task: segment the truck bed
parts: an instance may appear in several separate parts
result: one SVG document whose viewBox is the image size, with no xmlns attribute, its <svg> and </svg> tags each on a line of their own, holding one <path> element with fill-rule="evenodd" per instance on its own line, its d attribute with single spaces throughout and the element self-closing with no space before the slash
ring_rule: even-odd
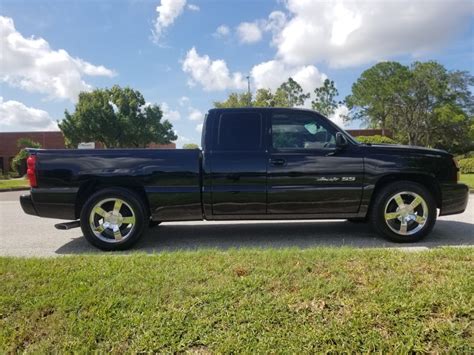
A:
<svg viewBox="0 0 474 355">
<path fill-rule="evenodd" d="M 189 220 L 202 219 L 200 173 L 201 150 L 195 149 L 186 150 L 138 149 L 74 150 L 63 149 L 59 150 L 30 149 L 29 153 L 37 156 L 37 163 L 36 167 L 38 186 L 33 189 L 34 203 L 38 216 L 71 219 L 76 219 L 80 216 L 75 199 L 86 200 L 90 192 L 99 186 L 128 186 L 146 197 L 153 219 L 158 220 Z"/>
</svg>

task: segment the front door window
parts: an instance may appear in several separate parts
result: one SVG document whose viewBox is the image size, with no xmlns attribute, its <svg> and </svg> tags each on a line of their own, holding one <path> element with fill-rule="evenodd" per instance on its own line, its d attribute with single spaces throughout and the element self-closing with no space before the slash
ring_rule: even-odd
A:
<svg viewBox="0 0 474 355">
<path fill-rule="evenodd" d="M 334 128 L 316 117 L 312 116 L 300 115 L 275 114 L 272 119 L 272 143 L 274 150 L 293 150 L 320 149 L 335 148 L 335 136 L 336 132 Z"/>
</svg>

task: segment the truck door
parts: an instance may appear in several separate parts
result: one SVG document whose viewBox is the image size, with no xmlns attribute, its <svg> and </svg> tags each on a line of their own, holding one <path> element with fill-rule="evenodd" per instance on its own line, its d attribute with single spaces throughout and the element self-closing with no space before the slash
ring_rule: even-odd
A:
<svg viewBox="0 0 474 355">
<path fill-rule="evenodd" d="M 208 153 L 211 187 L 212 215 L 261 215 L 266 214 L 267 164 L 267 158 L 264 129 L 265 125 L 265 116 L 261 113 L 245 109 L 224 111 L 217 114 L 212 121 L 212 148 Z"/>
<path fill-rule="evenodd" d="M 363 159 L 357 153 L 357 146 L 351 143 L 344 150 L 336 150 L 335 141 L 335 136 L 338 130 L 324 118 L 310 112 L 277 110 L 272 112 L 269 137 L 270 141 L 268 167 L 268 204 L 267 209 L 269 214 L 289 214 L 310 215 L 356 213 L 359 209 L 362 194 L 363 174 Z"/>
</svg>

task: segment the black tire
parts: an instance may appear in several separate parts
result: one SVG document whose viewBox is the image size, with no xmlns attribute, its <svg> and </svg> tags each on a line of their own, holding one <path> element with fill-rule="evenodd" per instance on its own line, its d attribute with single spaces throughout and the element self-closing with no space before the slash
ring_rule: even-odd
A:
<svg viewBox="0 0 474 355">
<path fill-rule="evenodd" d="M 80 220 L 82 232 L 89 243 L 98 248 L 105 251 L 125 250 L 130 248 L 140 239 L 147 224 L 147 216 L 145 207 L 142 199 L 133 192 L 129 190 L 120 188 L 106 188 L 93 194 L 85 203 L 81 211 Z M 108 212 L 108 216 L 115 211 L 115 200 L 123 201 L 118 208 L 120 218 L 131 218 L 134 223 L 127 224 L 114 220 L 121 237 L 112 238 L 115 234 L 113 230 L 105 227 L 101 233 L 98 229 L 93 230 L 90 219 L 92 218 L 95 224 L 102 225 L 106 222 L 106 218 L 96 213 L 91 217 L 92 210 L 101 202 L 106 201 L 101 207 L 102 210 Z M 110 206 L 111 203 L 113 207 L 113 211 L 108 211 L 104 206 Z M 125 237 L 120 233 L 126 233 Z"/>
<path fill-rule="evenodd" d="M 406 181 L 399 181 L 386 186 L 378 192 L 371 206 L 370 217 L 371 223 L 374 230 L 387 239 L 394 242 L 403 243 L 417 242 L 430 233 L 435 224 L 437 216 L 437 207 L 436 202 L 432 194 L 422 185 L 414 182 Z M 424 200 L 427 214 L 423 224 L 413 220 L 407 222 L 401 222 L 402 216 L 394 218 L 386 217 L 390 220 L 386 222 L 385 214 L 385 210 L 390 208 L 395 209 L 394 213 L 398 215 L 400 208 L 398 202 L 393 200 L 395 196 L 402 192 L 406 192 L 420 196 Z M 408 194 L 402 194 L 402 199 L 405 205 L 410 205 L 409 197 L 415 197 Z M 420 203 L 417 208 L 416 215 L 421 215 L 422 210 L 424 214 L 424 206 Z M 413 234 L 407 235 L 402 235 L 402 223 L 407 225 L 406 231 Z M 398 234 L 392 229 L 396 229 L 398 223 L 401 226 Z"/>
</svg>

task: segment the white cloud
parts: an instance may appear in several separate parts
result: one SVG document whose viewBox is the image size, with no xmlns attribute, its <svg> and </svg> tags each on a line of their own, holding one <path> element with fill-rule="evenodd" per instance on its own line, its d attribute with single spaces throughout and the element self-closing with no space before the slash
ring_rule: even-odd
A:
<svg viewBox="0 0 474 355">
<path fill-rule="evenodd" d="M 305 92 L 312 92 L 316 87 L 320 87 L 327 77 L 325 74 L 320 73 L 318 69 L 313 65 L 301 66 L 294 66 L 288 65 L 281 61 L 277 60 L 271 60 L 257 65 L 252 68 L 251 73 L 256 89 L 265 88 L 274 90 L 280 86 L 282 82 L 286 81 L 290 76 L 299 83 Z"/>
<path fill-rule="evenodd" d="M 163 113 L 163 119 L 167 120 L 171 122 L 175 122 L 180 120 L 181 116 L 179 112 L 175 110 L 172 110 L 166 102 L 164 102 L 160 105 Z"/>
<path fill-rule="evenodd" d="M 44 130 L 48 131 L 53 130 L 58 130 L 57 124 L 46 111 L 39 109 L 29 107 L 20 102 L 11 100 L 5 101 L 0 97 L 0 132 L 9 131 L 40 131 Z"/>
<path fill-rule="evenodd" d="M 200 7 L 197 5 L 193 4 L 189 4 L 188 6 L 187 4 L 187 8 L 192 11 L 200 11 Z"/>
<path fill-rule="evenodd" d="M 216 30 L 213 35 L 214 37 L 218 38 L 222 38 L 227 37 L 230 33 L 230 29 L 228 26 L 224 25 L 220 25 Z"/>
<path fill-rule="evenodd" d="M 196 129 L 197 132 L 201 134 L 203 127 L 203 123 L 201 123 L 197 125 L 195 129 Z"/>
<path fill-rule="evenodd" d="M 314 1 L 288 0 L 286 4 L 291 16 L 281 30 L 274 34 L 273 42 L 277 48 L 278 57 L 290 65 L 301 65 L 325 61 L 334 67 L 354 66 L 395 56 L 407 54 L 416 56 L 437 48 L 445 43 L 468 22 L 473 13 L 472 1 L 462 0 L 440 1 L 433 0 L 419 1 L 404 0 L 392 1 L 343 0 L 337 1 Z"/>
<path fill-rule="evenodd" d="M 81 59 L 72 57 L 63 49 L 55 50 L 51 49 L 49 44 L 45 39 L 32 37 L 26 38 L 15 29 L 14 22 L 11 18 L 0 16 L 0 81 L 5 82 L 11 85 L 28 91 L 44 94 L 49 98 L 77 100 L 79 92 L 91 90 L 92 86 L 85 82 L 83 76 L 99 76 L 114 77 L 115 72 L 103 66 L 97 66 Z"/>
<path fill-rule="evenodd" d="M 207 91 L 234 89 L 242 89 L 246 87 L 245 79 L 240 72 L 231 73 L 229 70 L 225 61 L 220 59 L 216 60 L 212 60 L 206 55 L 200 56 L 194 47 L 188 51 L 182 65 L 182 69 L 185 73 L 189 74 L 191 78 L 188 80 L 188 84 L 192 86 L 199 84 Z"/>
<path fill-rule="evenodd" d="M 264 31 L 270 31 L 274 33 L 276 33 L 280 32 L 285 25 L 287 20 L 286 14 L 280 11 L 274 11 L 268 16 L 268 20 L 264 21 L 263 22 L 263 26 L 262 26 Z"/>
<path fill-rule="evenodd" d="M 344 105 L 339 105 L 336 109 L 334 114 L 327 118 L 329 118 L 329 119 L 340 127 L 344 128 L 346 125 L 343 118 L 348 115 L 349 111 L 349 109 Z"/>
<path fill-rule="evenodd" d="M 200 121 L 204 118 L 204 114 L 199 110 L 191 107 L 189 109 L 189 113 L 188 118 L 193 121 Z"/>
<path fill-rule="evenodd" d="M 184 72 L 190 74 L 189 84 L 192 85 L 200 84 L 206 91 L 231 89 L 236 90 L 242 90 L 246 88 L 246 81 L 244 77 L 239 71 L 231 74 L 224 60 L 217 60 L 213 61 L 206 55 L 200 56 L 193 47 L 187 54 L 182 67 Z M 327 76 L 319 71 L 314 65 L 289 65 L 280 60 L 271 60 L 254 66 L 250 71 L 253 81 L 255 89 L 266 88 L 274 90 L 290 77 L 297 81 L 302 87 L 304 91 L 312 93 L 314 89 L 321 86 Z"/>
<path fill-rule="evenodd" d="M 237 34 L 241 43 L 255 43 L 261 40 L 262 38 L 262 32 L 259 27 L 257 23 L 255 23 L 243 22 L 238 25 L 237 30 Z"/>
<path fill-rule="evenodd" d="M 272 32 L 275 36 L 283 28 L 286 23 L 286 16 L 283 12 L 279 11 L 273 11 L 268 17 L 268 19 L 263 19 L 257 20 L 253 22 L 243 22 L 238 25 L 237 30 L 237 34 L 240 42 L 248 44 L 255 43 L 261 40 L 264 32 Z"/>
<path fill-rule="evenodd" d="M 186 4 L 186 0 L 161 0 L 161 4 L 156 7 L 156 11 L 158 15 L 155 21 L 153 33 L 155 42 L 158 42 L 164 34 L 165 29 L 173 24 L 177 17 L 179 17 L 183 11 Z"/>
<path fill-rule="evenodd" d="M 188 104 L 190 100 L 189 97 L 185 96 L 183 96 L 178 99 L 179 106 L 180 105 L 182 107 Z"/>
</svg>

